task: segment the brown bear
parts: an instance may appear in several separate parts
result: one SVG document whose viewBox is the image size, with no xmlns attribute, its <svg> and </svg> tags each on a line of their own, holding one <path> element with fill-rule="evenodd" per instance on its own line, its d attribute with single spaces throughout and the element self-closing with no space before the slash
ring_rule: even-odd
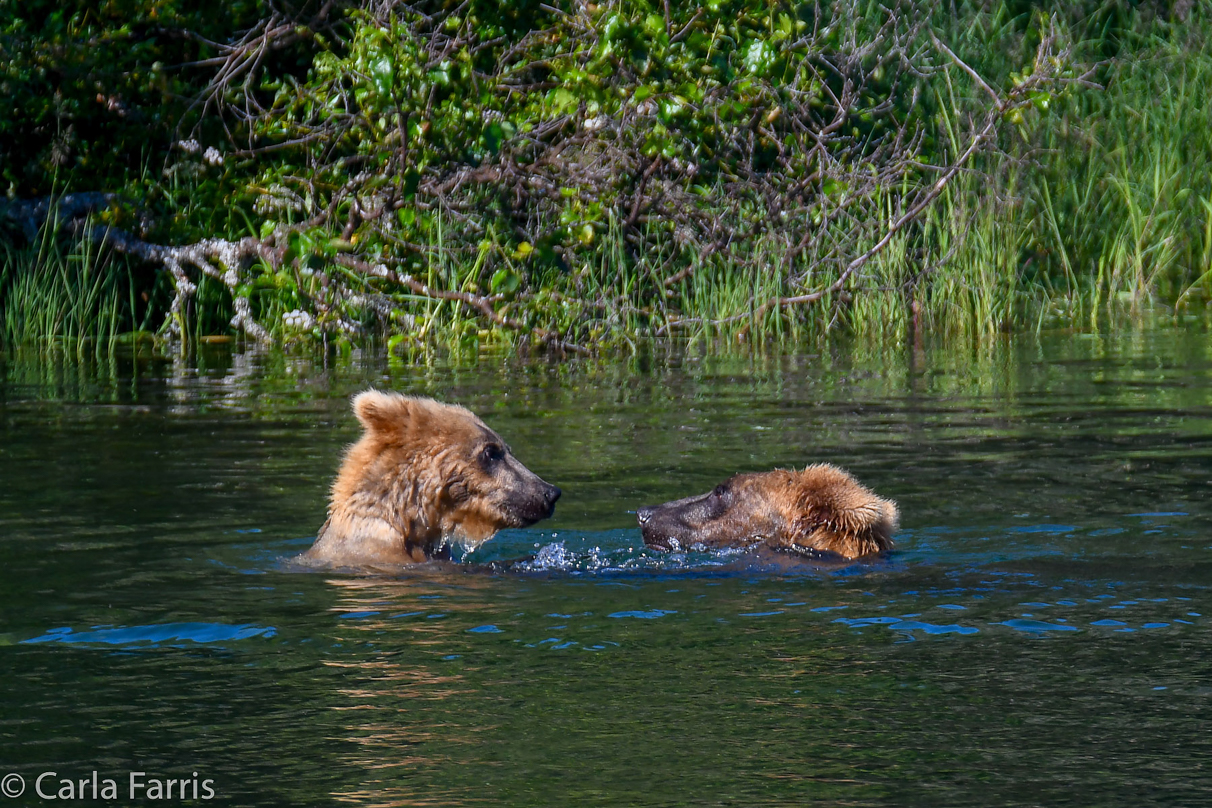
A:
<svg viewBox="0 0 1212 808">
<path fill-rule="evenodd" d="M 775 549 L 830 552 L 849 559 L 889 550 L 898 525 L 898 510 L 894 502 L 879 498 L 843 470 L 828 464 L 817 464 L 800 471 L 779 470 L 763 473 L 738 474 L 706 494 L 639 509 L 637 515 L 645 544 L 657 550 L 676 550 L 701 545 L 707 548 L 740 547 L 761 544 Z"/>
<path fill-rule="evenodd" d="M 541 479 L 518 461 L 502 439 L 469 410 L 429 399 L 369 390 L 355 396 L 351 406 L 366 432 L 347 451 L 332 489 L 328 518 L 303 560 L 340 566 L 397 565 L 449 557 L 449 542 L 458 541 L 475 547 L 505 527 L 524 527 L 551 516 L 561 490 Z"/>
</svg>

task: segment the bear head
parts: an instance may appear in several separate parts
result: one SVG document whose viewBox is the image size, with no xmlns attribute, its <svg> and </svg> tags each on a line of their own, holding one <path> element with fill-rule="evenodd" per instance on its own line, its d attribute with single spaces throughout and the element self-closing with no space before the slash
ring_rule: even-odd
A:
<svg viewBox="0 0 1212 808">
<path fill-rule="evenodd" d="M 879 498 L 844 471 L 829 464 L 818 464 L 799 471 L 778 470 L 762 473 L 738 474 L 705 494 L 637 510 L 637 516 L 645 543 L 654 549 L 673 550 L 701 546 L 706 548 L 741 547 L 762 543 L 772 548 L 835 553 L 849 559 L 889 550 L 899 521 L 895 503 Z"/>
<path fill-rule="evenodd" d="M 332 489 L 329 517 L 309 555 L 331 562 L 346 563 L 419 561 L 439 554 L 450 539 L 475 547 L 503 528 L 527 526 L 552 515 L 561 489 L 545 482 L 516 459 L 504 440 L 467 409 L 423 398 L 370 390 L 353 397 L 353 411 L 365 430 L 361 438 L 349 448 Z"/>
</svg>

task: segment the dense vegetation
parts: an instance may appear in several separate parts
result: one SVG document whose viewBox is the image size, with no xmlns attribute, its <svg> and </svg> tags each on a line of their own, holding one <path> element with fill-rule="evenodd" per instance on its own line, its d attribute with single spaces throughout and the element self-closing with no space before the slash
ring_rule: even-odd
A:
<svg viewBox="0 0 1212 808">
<path fill-rule="evenodd" d="M 1097 328 L 1099 320 L 1160 305 L 1183 311 L 1212 295 L 1212 134 L 1205 89 L 1212 84 L 1207 8 L 1200 4 L 834 3 L 764 3 L 748 0 L 539 3 L 313 0 L 208 4 L 179 0 L 0 3 L 0 90 L 10 107 L 0 117 L 0 164 L 9 199 L 0 203 L 0 315 L 7 343 L 129 339 L 151 332 L 171 341 L 238 333 L 260 340 L 341 342 L 377 336 L 396 351 L 431 345 L 527 344 L 578 352 L 670 335 L 795 340 L 837 327 L 885 338 L 922 330 L 975 335 L 1055 321 Z"/>
</svg>

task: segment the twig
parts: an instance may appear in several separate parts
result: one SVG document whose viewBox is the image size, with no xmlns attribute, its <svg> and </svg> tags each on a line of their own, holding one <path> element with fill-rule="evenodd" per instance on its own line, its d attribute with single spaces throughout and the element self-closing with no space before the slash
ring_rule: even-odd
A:
<svg viewBox="0 0 1212 808">
<path fill-rule="evenodd" d="M 943 52 L 958 66 L 963 70 L 984 90 L 991 96 L 998 109 L 1003 109 L 1004 100 L 974 69 L 969 66 L 936 37 L 932 30 L 930 36 L 931 40 L 936 47 Z"/>
<path fill-rule="evenodd" d="M 414 294 L 432 299 L 457 302 L 476 310 L 496 325 L 513 330 L 533 334 L 541 344 L 553 346 L 563 351 L 587 355 L 591 352 L 581 346 L 567 341 L 559 333 L 531 327 L 519 321 L 506 317 L 497 311 L 493 304 L 498 298 L 494 296 L 483 296 L 465 292 L 435 289 L 408 274 L 400 275 L 382 263 L 374 264 L 352 255 L 344 254 L 337 256 L 336 261 L 344 266 L 409 288 Z"/>
</svg>

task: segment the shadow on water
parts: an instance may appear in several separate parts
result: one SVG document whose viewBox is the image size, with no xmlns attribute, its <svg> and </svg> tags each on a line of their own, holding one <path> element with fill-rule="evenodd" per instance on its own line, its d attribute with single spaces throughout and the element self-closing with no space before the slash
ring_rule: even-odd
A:
<svg viewBox="0 0 1212 808">
<path fill-rule="evenodd" d="M 226 804 L 805 804 L 920 805 L 1201 802 L 1208 787 L 1212 553 L 1208 496 L 1212 453 L 1212 360 L 1206 335 L 1156 330 L 1113 337 L 1041 336 L 963 354 L 940 350 L 893 357 L 852 345 L 796 356 L 701 358 L 678 352 L 627 365 L 583 366 L 510 361 L 409 367 L 360 355 L 331 367 L 291 356 L 215 352 L 184 361 L 116 357 L 105 367 L 8 359 L 0 365 L 0 644 L 8 670 L 0 715 L 0 757 L 12 772 L 124 778 L 130 770 L 211 777 Z M 342 448 L 357 436 L 346 397 L 371 384 L 461 402 L 485 417 L 530 468 L 565 489 L 554 520 L 505 533 L 454 563 L 435 563 L 379 577 L 300 569 L 289 560 L 311 544 Z M 734 472 L 834 461 L 901 506 L 904 528 L 890 557 L 846 564 L 767 553 L 654 553 L 641 543 L 634 507 L 702 491 Z"/>
</svg>

